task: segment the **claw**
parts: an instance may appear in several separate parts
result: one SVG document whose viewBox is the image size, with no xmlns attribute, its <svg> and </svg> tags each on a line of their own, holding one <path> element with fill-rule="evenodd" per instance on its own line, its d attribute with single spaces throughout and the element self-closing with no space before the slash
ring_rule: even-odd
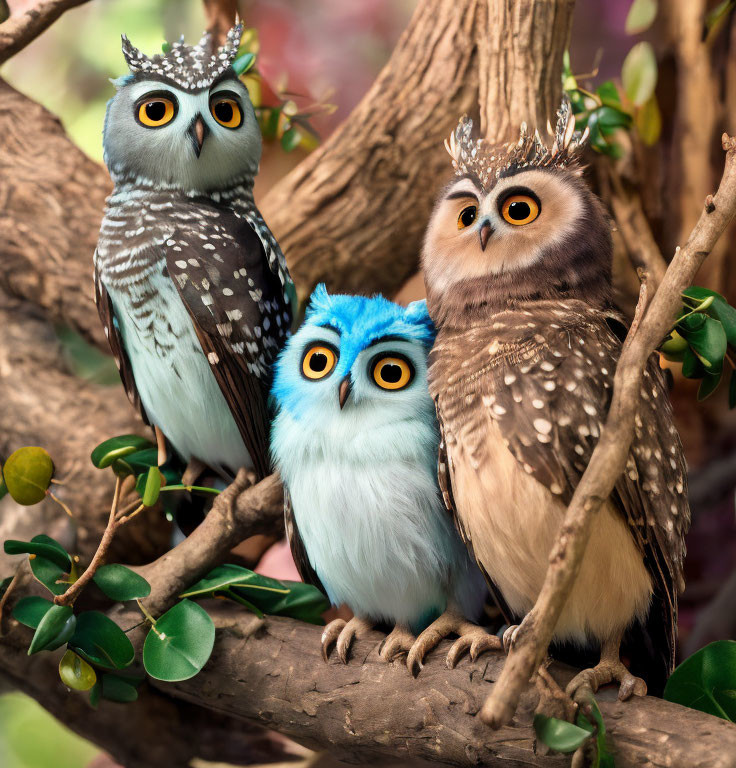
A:
<svg viewBox="0 0 736 768">
<path fill-rule="evenodd" d="M 330 622 L 325 628 L 321 637 L 321 644 L 323 661 L 328 662 L 329 658 L 329 651 L 332 644 L 336 641 L 344 627 L 346 626 L 346 621 L 338 618 Z"/>
<path fill-rule="evenodd" d="M 511 625 L 504 631 L 503 638 L 503 649 L 506 655 L 508 655 L 512 649 L 519 629 L 519 625 Z"/>
<path fill-rule="evenodd" d="M 421 633 L 412 647 L 407 657 L 407 666 L 412 675 L 416 677 L 421 669 L 423 660 L 426 654 L 435 647 L 443 638 L 452 633 L 459 635 L 459 639 L 452 646 L 446 658 L 446 665 L 452 669 L 466 650 L 470 649 L 471 656 L 474 660 L 483 650 L 500 648 L 500 642 L 495 635 L 491 635 L 479 626 L 468 621 L 456 611 L 448 610 L 443 614 Z"/>
<path fill-rule="evenodd" d="M 405 625 L 396 625 L 392 631 L 385 640 L 379 652 L 380 657 L 383 661 L 390 662 L 400 655 L 409 651 L 413 645 L 416 638 Z"/>
</svg>

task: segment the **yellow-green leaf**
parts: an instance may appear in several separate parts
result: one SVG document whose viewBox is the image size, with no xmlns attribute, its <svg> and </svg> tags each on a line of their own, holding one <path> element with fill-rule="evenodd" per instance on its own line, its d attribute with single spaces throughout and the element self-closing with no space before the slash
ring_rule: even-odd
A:
<svg viewBox="0 0 736 768">
<path fill-rule="evenodd" d="M 624 90 L 629 99 L 637 106 L 641 106 L 650 99 L 654 92 L 657 81 L 657 66 L 656 57 L 652 45 L 645 40 L 633 46 L 627 55 L 622 66 L 621 76 Z"/>
<path fill-rule="evenodd" d="M 636 110 L 635 117 L 635 125 L 638 133 L 643 143 L 648 146 L 654 145 L 660 137 L 662 125 L 661 115 L 656 97 L 653 93 L 652 96 L 640 107 Z"/>
<path fill-rule="evenodd" d="M 634 0 L 631 5 L 626 19 L 625 28 L 626 33 L 632 35 L 641 33 L 650 27 L 656 17 L 657 11 L 657 0 Z"/>
</svg>

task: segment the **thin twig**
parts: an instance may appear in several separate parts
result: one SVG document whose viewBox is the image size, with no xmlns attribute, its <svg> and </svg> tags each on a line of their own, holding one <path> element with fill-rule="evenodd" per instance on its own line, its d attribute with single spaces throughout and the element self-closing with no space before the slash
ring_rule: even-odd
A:
<svg viewBox="0 0 736 768">
<path fill-rule="evenodd" d="M 566 511 L 557 541 L 550 555 L 550 562 L 542 589 L 535 605 L 521 623 L 512 649 L 497 684 L 481 711 L 482 719 L 497 728 L 509 722 L 515 713 L 521 695 L 534 671 L 544 659 L 562 609 L 578 574 L 589 537 L 594 516 L 611 493 L 617 479 L 623 472 L 634 434 L 634 423 L 645 366 L 651 354 L 660 344 L 682 304 L 681 294 L 692 282 L 696 273 L 736 212 L 736 140 L 724 134 L 722 141 L 726 156 L 724 173 L 717 193 L 705 207 L 685 246 L 677 251 L 643 318 L 627 337 L 614 378 L 613 396 L 605 426 L 585 472 Z"/>
<path fill-rule="evenodd" d="M 108 522 L 97 549 L 88 567 L 74 583 L 61 595 L 56 596 L 54 602 L 59 605 L 68 605 L 73 603 L 81 591 L 94 576 L 98 568 L 103 562 L 119 524 L 116 520 L 120 495 L 121 483 L 121 478 L 117 477 L 113 499 Z"/>
<path fill-rule="evenodd" d="M 18 566 L 0 601 L 0 637 L 2 637 L 4 633 L 2 627 L 3 614 L 6 603 L 10 595 L 18 582 L 20 573 L 25 561 L 21 561 Z"/>
</svg>

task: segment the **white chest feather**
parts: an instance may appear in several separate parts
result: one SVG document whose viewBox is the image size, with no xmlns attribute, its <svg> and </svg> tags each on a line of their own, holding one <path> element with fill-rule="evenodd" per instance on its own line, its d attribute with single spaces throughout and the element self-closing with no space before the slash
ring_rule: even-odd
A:
<svg viewBox="0 0 736 768">
<path fill-rule="evenodd" d="M 251 460 L 223 395 L 200 346 L 190 317 L 170 279 L 161 273 L 161 265 L 148 273 L 146 281 L 129 287 L 125 292 L 112 286 L 108 287 L 125 348 L 130 361 L 141 400 L 151 423 L 159 426 L 183 459 L 198 458 L 214 468 L 252 466 Z"/>
<path fill-rule="evenodd" d="M 342 412 L 315 430 L 282 411 L 275 422 L 273 446 L 279 470 L 290 493 L 297 526 L 310 560 L 334 604 L 346 603 L 358 616 L 416 625 L 446 607 L 448 599 L 457 599 L 470 617 L 478 612 L 484 593 L 479 573 L 472 567 L 438 495 L 432 459 L 436 439 L 431 426 L 412 421 L 377 424 L 370 416 L 362 424 L 360 416 Z"/>
</svg>

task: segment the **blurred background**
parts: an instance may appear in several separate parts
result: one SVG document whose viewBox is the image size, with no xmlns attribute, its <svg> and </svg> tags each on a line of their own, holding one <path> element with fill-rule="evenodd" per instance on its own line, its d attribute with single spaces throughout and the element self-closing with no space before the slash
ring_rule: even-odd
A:
<svg viewBox="0 0 736 768">
<path fill-rule="evenodd" d="M 413 11 L 415 0 L 251 0 L 243 4 L 246 25 L 258 34 L 253 39 L 258 69 L 267 90 L 278 93 L 281 99 L 294 99 L 321 141 L 328 137 L 364 95 L 390 54 Z M 124 31 L 135 45 L 150 54 L 183 34 L 188 41 L 197 41 L 205 25 L 202 0 L 96 0 L 66 13 L 42 36 L 0 68 L 0 77 L 56 114 L 73 140 L 91 159 L 102 161 L 101 135 L 105 106 L 114 90 L 109 80 L 126 72 L 120 49 L 120 34 Z M 736 552 L 733 488 L 736 476 L 734 425 L 721 398 L 697 421 L 705 421 L 690 440 L 687 423 L 695 406 L 694 392 L 685 388 L 678 416 L 691 467 L 694 521 L 688 542 L 687 591 L 682 601 L 681 630 L 684 643 L 720 588 L 732 573 Z M 104 756 L 60 725 L 40 725 L 50 718 L 38 704 L 14 692 L 0 696 L 0 767 L 5 768 L 79 768 L 106 765 Z M 632 0 L 578 0 L 570 50 L 573 73 L 597 72 L 596 81 L 619 77 L 623 60 L 633 44 L 624 24 Z M 311 135 L 287 152 L 278 137 L 265 143 L 261 171 L 256 184 L 256 200 L 303 158 L 315 142 Z M 275 577 L 296 578 L 286 545 L 271 548 L 260 565 L 260 570 Z M 13 12 L 34 4 L 31 0 L 9 0 Z M 49 738 L 34 739 L 31 734 L 45 731 Z M 656 27 L 646 35 L 656 45 Z M 733 604 L 717 609 L 736 612 Z"/>
</svg>

